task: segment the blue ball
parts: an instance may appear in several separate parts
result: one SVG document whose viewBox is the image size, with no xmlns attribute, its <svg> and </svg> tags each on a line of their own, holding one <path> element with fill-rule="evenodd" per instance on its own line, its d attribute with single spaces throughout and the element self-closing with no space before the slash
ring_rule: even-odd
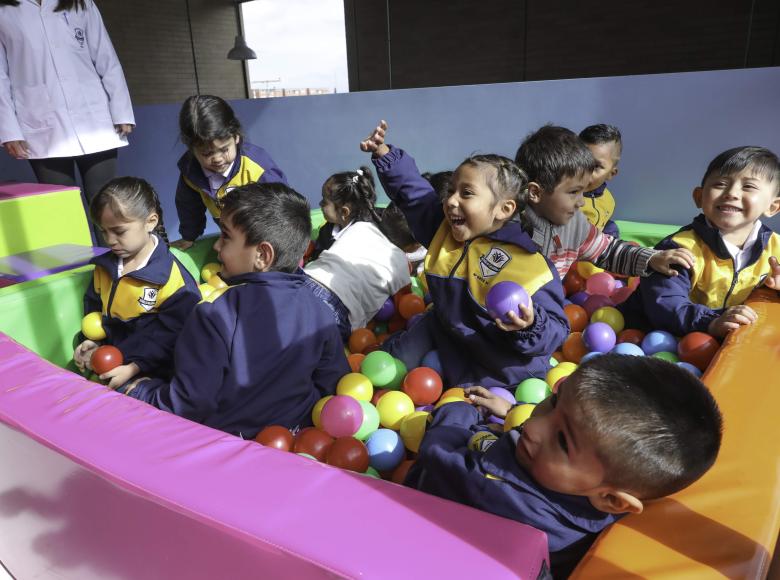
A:
<svg viewBox="0 0 780 580">
<path fill-rule="evenodd" d="M 618 354 L 638 356 L 642 356 L 646 353 L 637 345 L 627 342 L 623 342 L 625 343 L 620 343 L 614 346 L 610 352 L 614 354 Z"/>
<path fill-rule="evenodd" d="M 693 374 L 698 378 L 702 376 L 702 372 L 695 366 L 691 364 L 686 362 L 681 361 L 676 363 L 679 366 L 687 370 Z"/>
<path fill-rule="evenodd" d="M 421 361 L 419 366 L 422 366 L 430 368 L 434 370 L 441 376 L 443 376 L 443 370 L 439 355 L 437 350 L 432 350 L 425 354 Z"/>
<path fill-rule="evenodd" d="M 367 439 L 365 443 L 369 456 L 369 465 L 379 471 L 389 471 L 395 469 L 401 462 L 405 456 L 405 450 L 404 445 L 398 433 L 389 429 L 380 428 L 376 431 Z"/>
<path fill-rule="evenodd" d="M 581 364 L 589 360 L 598 356 L 604 354 L 598 351 L 592 351 L 587 353 L 581 358 L 580 363 Z"/>
<path fill-rule="evenodd" d="M 645 354 L 650 356 L 658 352 L 671 352 L 677 355 L 677 340 L 671 333 L 660 330 L 656 330 L 647 334 L 642 341 L 641 347 Z"/>
</svg>

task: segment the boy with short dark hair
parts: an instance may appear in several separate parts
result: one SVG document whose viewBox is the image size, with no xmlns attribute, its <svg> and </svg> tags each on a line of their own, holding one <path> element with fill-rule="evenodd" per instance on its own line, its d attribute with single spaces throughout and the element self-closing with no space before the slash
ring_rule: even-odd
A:
<svg viewBox="0 0 780 580">
<path fill-rule="evenodd" d="M 547 125 L 526 137 L 517 152 L 514 160 L 528 175 L 528 206 L 523 214 L 533 229 L 533 239 L 543 252 L 555 265 L 562 279 L 576 260 L 588 261 L 613 273 L 645 277 L 653 270 L 669 276 L 679 275 L 672 264 L 691 268 L 693 256 L 685 249 L 658 251 L 633 245 L 603 233 L 590 222 L 580 210 L 584 205 L 583 194 L 596 167 L 596 161 L 584 142 L 574 133 L 566 128 Z"/>
<path fill-rule="evenodd" d="M 679 271 L 679 276 L 668 278 L 653 275 L 644 280 L 623 308 L 629 322 L 636 327 L 646 326 L 649 318 L 653 326 L 680 335 L 696 331 L 706 332 L 716 337 L 723 337 L 730 331 L 757 320 L 757 312 L 743 303 L 755 288 L 764 284 L 771 289 L 780 290 L 780 236 L 761 223 L 760 217 L 771 217 L 780 212 L 780 161 L 774 153 L 762 147 L 746 146 L 730 149 L 720 154 L 709 165 L 700 184 L 693 192 L 693 199 L 702 212 L 693 222 L 660 242 L 656 247 L 663 250 L 686 248 L 694 257 L 694 268 Z"/>
<path fill-rule="evenodd" d="M 596 162 L 596 167 L 584 194 L 586 202 L 581 210 L 592 224 L 605 233 L 615 238 L 619 238 L 619 230 L 612 218 L 615 212 L 615 200 L 606 183 L 618 174 L 618 165 L 622 152 L 622 137 L 618 128 L 614 126 L 605 124 L 595 124 L 587 127 L 580 132 L 579 136 L 591 152 Z"/>
<path fill-rule="evenodd" d="M 221 275 L 230 286 L 217 290 L 197 306 L 186 322 L 175 350 L 175 375 L 170 383 L 156 379 L 140 379 L 127 386 L 128 395 L 188 419 L 247 438 L 252 438 L 264 427 L 273 424 L 293 428 L 310 424 L 311 409 L 320 398 L 334 393 L 338 380 L 350 371 L 336 323 L 329 309 L 305 284 L 306 276 L 298 266 L 310 238 L 311 222 L 309 204 L 303 196 L 280 182 L 239 186 L 226 196 L 220 219 L 221 234 L 214 246 L 223 265 Z"/>
<path fill-rule="evenodd" d="M 488 435 L 479 409 L 504 418 L 512 404 L 479 386 L 465 389 L 475 406 L 459 402 L 449 403 L 436 410 L 422 442 L 416 462 L 407 474 L 405 485 L 527 524 L 547 533 L 553 576 L 566 578 L 600 531 L 627 513 L 641 513 L 645 502 L 675 493 L 697 480 L 714 464 L 720 446 L 722 421 L 718 406 L 706 387 L 692 374 L 674 364 L 651 357 L 606 354 L 587 361 L 561 383 L 558 392 L 539 404 L 526 423 L 500 435 Z"/>
</svg>

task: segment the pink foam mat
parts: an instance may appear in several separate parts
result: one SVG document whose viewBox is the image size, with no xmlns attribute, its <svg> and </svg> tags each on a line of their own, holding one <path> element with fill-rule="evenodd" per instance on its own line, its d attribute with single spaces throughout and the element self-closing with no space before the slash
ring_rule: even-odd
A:
<svg viewBox="0 0 780 580">
<path fill-rule="evenodd" d="M 396 485 L 336 469 L 301 457 L 260 446 L 171 415 L 93 383 L 48 363 L 0 332 L 0 553 L 11 573 L 21 577 L 91 578 L 120 577 L 169 578 L 329 577 L 364 578 L 536 578 L 546 557 L 546 537 L 536 529 Z"/>
<path fill-rule="evenodd" d="M 61 191 L 73 190 L 78 188 L 74 186 L 65 186 L 46 184 L 11 182 L 0 182 L 0 201 L 10 199 Z"/>
</svg>

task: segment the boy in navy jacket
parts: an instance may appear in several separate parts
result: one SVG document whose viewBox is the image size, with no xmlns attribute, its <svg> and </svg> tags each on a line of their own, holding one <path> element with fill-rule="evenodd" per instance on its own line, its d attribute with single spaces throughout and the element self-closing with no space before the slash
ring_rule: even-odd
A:
<svg viewBox="0 0 780 580">
<path fill-rule="evenodd" d="M 175 376 L 171 382 L 143 379 L 130 384 L 127 389 L 128 395 L 189 419 L 247 438 L 253 438 L 263 427 L 274 424 L 291 428 L 310 424 L 311 409 L 320 398 L 334 393 L 337 381 L 350 370 L 332 312 L 305 285 L 306 276 L 298 267 L 309 240 L 311 226 L 309 205 L 302 196 L 284 184 L 248 184 L 231 191 L 226 198 L 220 222 L 221 235 L 215 246 L 223 266 L 221 274 L 230 285 L 222 291 L 217 291 L 196 307 L 186 324 L 175 350 Z"/>
<path fill-rule="evenodd" d="M 722 419 L 716 403 L 706 387 L 689 372 L 669 362 L 650 357 L 605 354 L 585 362 L 559 386 L 558 392 L 542 402 L 524 424 L 498 436 L 488 432 L 478 408 L 505 418 L 511 404 L 481 387 L 466 388 L 476 407 L 462 402 L 449 403 L 435 410 L 405 485 L 533 526 L 547 533 L 553 577 L 566 577 L 592 543 L 598 533 L 626 513 L 641 513 L 644 502 L 671 494 L 690 485 L 713 465 L 720 446 Z"/>
</svg>

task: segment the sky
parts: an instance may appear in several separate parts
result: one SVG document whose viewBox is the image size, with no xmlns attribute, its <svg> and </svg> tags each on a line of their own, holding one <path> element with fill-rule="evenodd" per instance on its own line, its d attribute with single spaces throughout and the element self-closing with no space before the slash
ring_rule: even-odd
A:
<svg viewBox="0 0 780 580">
<path fill-rule="evenodd" d="M 251 87 L 255 89 L 278 88 L 336 88 L 338 92 L 348 92 L 348 81 L 343 0 L 253 0 L 242 4 L 244 28 L 247 43 L 258 55 L 258 59 L 248 61 Z"/>
</svg>

